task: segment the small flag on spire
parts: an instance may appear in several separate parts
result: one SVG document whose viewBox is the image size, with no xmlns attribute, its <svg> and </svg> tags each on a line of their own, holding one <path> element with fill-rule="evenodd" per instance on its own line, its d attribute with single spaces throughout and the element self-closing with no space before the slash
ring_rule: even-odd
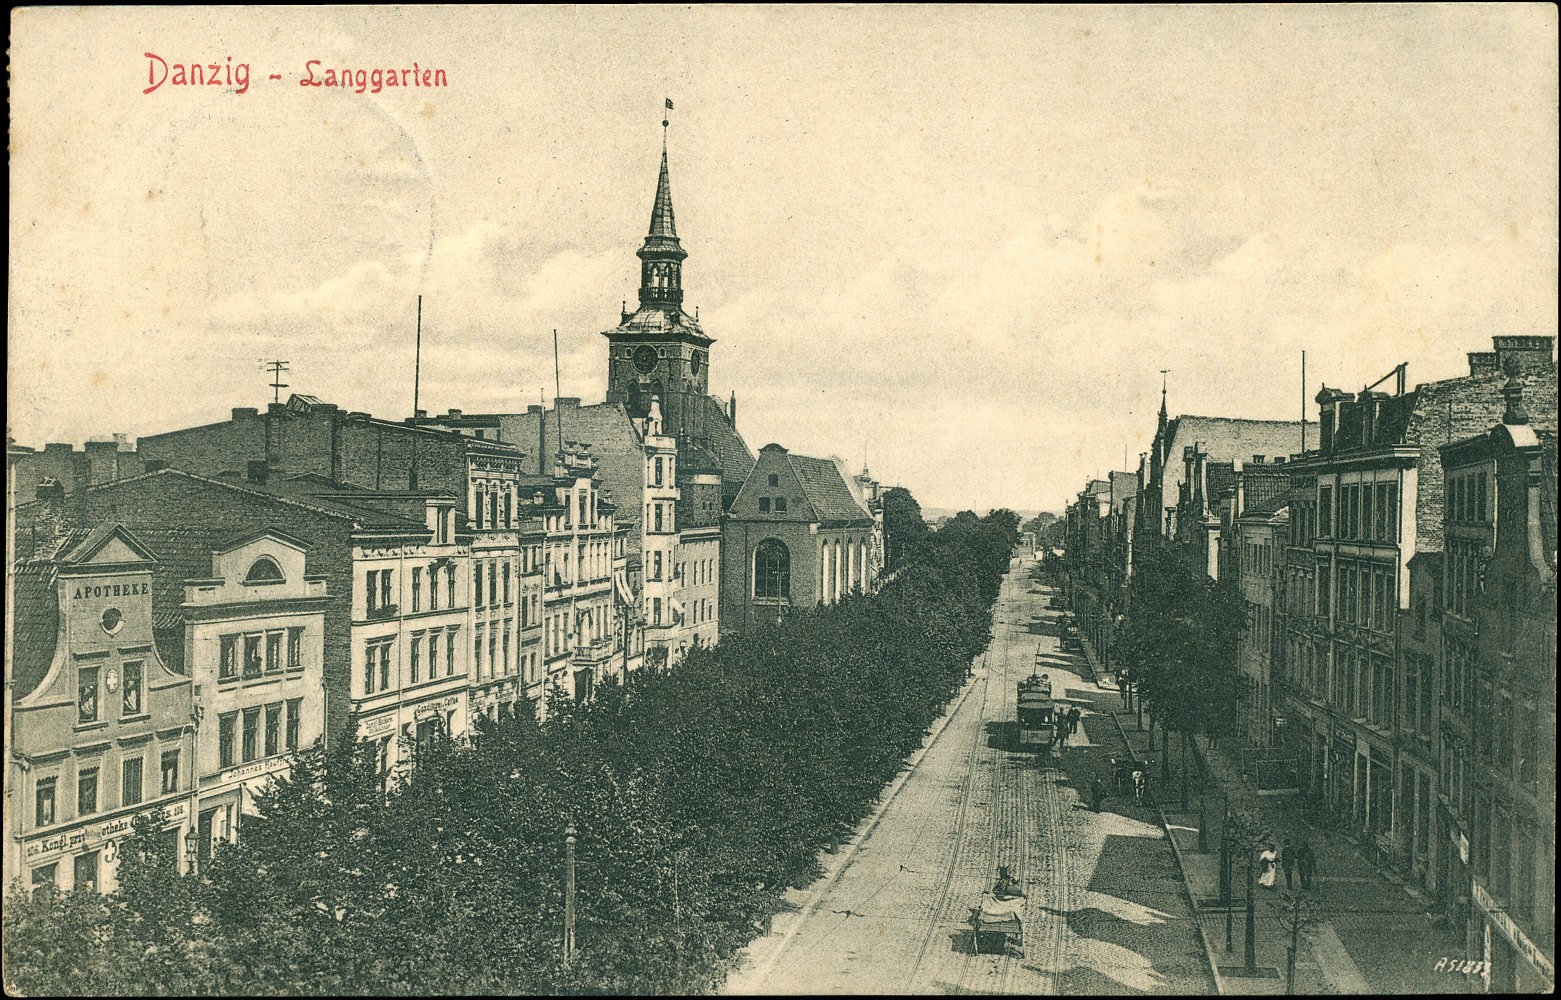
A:
<svg viewBox="0 0 1561 1000">
<path fill-rule="evenodd" d="M 665 98 L 665 107 L 668 111 L 674 109 L 674 105 L 670 98 Z"/>
</svg>

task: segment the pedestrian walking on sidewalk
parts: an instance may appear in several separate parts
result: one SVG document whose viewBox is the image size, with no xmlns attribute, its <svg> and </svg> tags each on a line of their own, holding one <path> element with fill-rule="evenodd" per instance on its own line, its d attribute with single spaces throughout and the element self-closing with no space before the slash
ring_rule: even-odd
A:
<svg viewBox="0 0 1561 1000">
<path fill-rule="evenodd" d="M 1301 888 L 1306 891 L 1312 888 L 1316 870 L 1316 862 L 1311 846 L 1304 838 L 1296 852 L 1296 863 L 1301 882 Z"/>
<path fill-rule="evenodd" d="M 1280 864 L 1284 873 L 1287 890 L 1294 889 L 1294 878 L 1296 863 L 1296 852 L 1290 839 L 1285 837 L 1279 856 Z"/>
<path fill-rule="evenodd" d="M 1135 769 L 1131 775 L 1134 790 L 1135 800 L 1139 805 L 1143 804 L 1146 791 L 1147 779 L 1143 769 Z"/>
<path fill-rule="evenodd" d="M 1123 789 L 1124 776 L 1121 761 L 1115 756 L 1110 757 L 1110 768 L 1113 779 L 1113 786 L 1116 793 L 1121 794 Z"/>
<path fill-rule="evenodd" d="M 1076 735 L 1078 732 L 1082 712 L 1077 706 L 1073 706 L 1068 711 L 1069 731 L 1071 735 Z"/>
<path fill-rule="evenodd" d="M 1271 842 L 1265 843 L 1259 857 L 1259 863 L 1261 867 L 1261 873 L 1258 879 L 1259 884 L 1267 888 L 1275 888 L 1277 879 L 1277 858 L 1275 850 Z"/>
<path fill-rule="evenodd" d="M 1059 748 L 1066 748 L 1069 730 L 1067 719 L 1066 712 L 1059 712 L 1055 721 L 1055 726 L 1057 735 L 1056 742 Z"/>
<path fill-rule="evenodd" d="M 1093 808 L 1098 814 L 1101 810 L 1103 801 L 1106 796 L 1106 788 L 1103 782 L 1097 776 L 1092 783 L 1092 792 Z"/>
</svg>

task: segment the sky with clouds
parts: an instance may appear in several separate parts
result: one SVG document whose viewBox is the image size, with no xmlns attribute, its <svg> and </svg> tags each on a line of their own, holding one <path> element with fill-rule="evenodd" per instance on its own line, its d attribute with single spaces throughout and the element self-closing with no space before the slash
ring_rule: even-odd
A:
<svg viewBox="0 0 1561 1000">
<path fill-rule="evenodd" d="M 552 395 L 552 329 L 559 330 L 563 393 L 596 402 L 605 390 L 605 331 L 634 294 L 660 150 L 663 96 L 674 99 L 669 157 L 688 299 L 712 337 L 711 392 L 737 395 L 746 440 L 862 462 L 933 507 L 1058 508 L 1084 484 L 1148 447 L 1166 368 L 1172 412 L 1294 420 L 1301 406 L 1300 351 L 1307 350 L 1309 380 L 1358 389 L 1407 359 L 1411 383 L 1454 375 L 1495 334 L 1554 334 L 1557 310 L 1557 24 L 1554 6 L 1328 6 L 1239 8 L 923 8 L 18 10 L 12 14 L 8 426 L 20 444 L 189 427 L 271 399 L 261 359 L 290 359 L 292 389 L 396 420 L 411 412 L 417 296 L 423 295 L 422 406 L 507 411 Z M 299 86 L 310 58 L 327 68 L 443 68 L 449 87 L 367 90 Z M 148 86 L 148 51 L 172 63 L 248 63 L 250 88 Z"/>
</svg>

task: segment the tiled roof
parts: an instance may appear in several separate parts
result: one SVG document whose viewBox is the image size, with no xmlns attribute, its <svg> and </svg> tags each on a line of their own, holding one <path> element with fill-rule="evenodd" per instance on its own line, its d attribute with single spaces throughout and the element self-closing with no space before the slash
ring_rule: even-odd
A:
<svg viewBox="0 0 1561 1000">
<path fill-rule="evenodd" d="M 1232 462 L 1210 462 L 1207 468 L 1208 496 L 1204 499 L 1211 505 L 1225 494 L 1234 490 L 1235 484 L 1234 466 Z"/>
<path fill-rule="evenodd" d="M 58 597 L 52 563 L 44 560 L 18 561 L 14 569 L 13 675 L 15 697 L 23 697 L 33 691 L 46 675 L 56 648 L 59 620 Z"/>
<path fill-rule="evenodd" d="M 871 515 L 858 501 L 854 492 L 847 483 L 844 471 L 835 461 L 791 454 L 787 454 L 786 458 L 821 522 L 872 521 Z"/>
</svg>

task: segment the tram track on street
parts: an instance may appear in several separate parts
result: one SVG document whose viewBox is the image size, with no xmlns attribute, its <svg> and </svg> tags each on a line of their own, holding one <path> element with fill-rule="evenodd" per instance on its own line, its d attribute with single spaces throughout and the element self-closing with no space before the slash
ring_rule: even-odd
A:
<svg viewBox="0 0 1561 1000">
<path fill-rule="evenodd" d="M 953 832 L 954 836 L 949 855 L 949 860 L 942 878 L 937 896 L 927 915 L 927 924 L 911 961 L 904 992 L 911 993 L 931 943 L 944 921 L 943 917 L 967 832 L 975 783 L 972 779 L 978 770 L 978 763 L 986 728 L 978 721 L 974 728 L 974 737 L 964 772 L 962 789 L 956 809 Z M 989 646 L 978 716 L 978 720 L 986 718 L 986 707 L 991 691 L 992 670 L 990 664 L 991 647 Z"/>
</svg>

